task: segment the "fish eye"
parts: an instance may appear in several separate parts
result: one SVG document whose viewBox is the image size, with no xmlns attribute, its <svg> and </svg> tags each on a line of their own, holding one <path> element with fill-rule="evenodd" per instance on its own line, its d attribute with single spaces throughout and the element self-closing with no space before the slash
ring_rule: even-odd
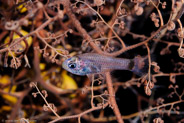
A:
<svg viewBox="0 0 184 123">
<path fill-rule="evenodd" d="M 70 63 L 69 62 L 68 67 L 72 69 L 76 68 L 76 63 Z"/>
</svg>

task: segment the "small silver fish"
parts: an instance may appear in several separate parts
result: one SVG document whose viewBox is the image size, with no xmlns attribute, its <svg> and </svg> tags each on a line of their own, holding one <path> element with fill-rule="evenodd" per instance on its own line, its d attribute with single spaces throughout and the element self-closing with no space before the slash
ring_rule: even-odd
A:
<svg viewBox="0 0 184 123">
<path fill-rule="evenodd" d="M 95 53 L 86 53 L 76 56 L 74 56 L 68 59 L 63 62 L 62 67 L 66 70 L 74 74 L 79 75 L 88 75 L 98 73 L 103 73 L 108 71 L 117 70 L 128 70 L 133 72 L 136 74 L 141 76 L 142 75 L 146 72 L 147 72 L 147 66 L 145 58 L 138 56 L 133 59 L 116 58 L 102 55 Z"/>
</svg>

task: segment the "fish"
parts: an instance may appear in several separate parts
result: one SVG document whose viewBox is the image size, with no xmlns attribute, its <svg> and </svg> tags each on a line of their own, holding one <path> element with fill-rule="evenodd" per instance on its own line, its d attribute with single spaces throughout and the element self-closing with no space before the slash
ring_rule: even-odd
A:
<svg viewBox="0 0 184 123">
<path fill-rule="evenodd" d="M 148 70 L 148 59 L 140 56 L 136 56 L 134 59 L 118 58 L 113 57 L 109 56 L 102 55 L 97 53 L 85 53 L 75 56 L 71 57 L 67 59 L 62 63 L 62 67 L 69 72 L 73 73 L 74 74 L 82 76 L 87 75 L 97 74 L 111 71 L 116 70 L 127 70 L 131 71 L 137 75 L 141 76 L 141 75 L 145 74 Z"/>
</svg>

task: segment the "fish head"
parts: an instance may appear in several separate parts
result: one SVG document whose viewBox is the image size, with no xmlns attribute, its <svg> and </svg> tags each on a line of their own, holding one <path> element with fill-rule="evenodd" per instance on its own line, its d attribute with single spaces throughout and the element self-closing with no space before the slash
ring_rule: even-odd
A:
<svg viewBox="0 0 184 123">
<path fill-rule="evenodd" d="M 87 66 L 85 62 L 86 61 L 84 61 L 78 57 L 76 56 L 69 58 L 64 61 L 62 65 L 63 68 L 69 72 L 70 72 L 77 75 L 86 75 L 90 72 L 89 71 L 86 66 Z"/>
</svg>

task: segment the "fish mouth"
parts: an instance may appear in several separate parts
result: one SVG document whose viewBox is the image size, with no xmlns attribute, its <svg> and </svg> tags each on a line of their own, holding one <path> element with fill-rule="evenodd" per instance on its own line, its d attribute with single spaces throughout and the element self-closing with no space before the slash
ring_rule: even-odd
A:
<svg viewBox="0 0 184 123">
<path fill-rule="evenodd" d="M 67 69 L 67 64 L 65 60 L 62 64 L 62 66 L 66 71 Z"/>
</svg>

